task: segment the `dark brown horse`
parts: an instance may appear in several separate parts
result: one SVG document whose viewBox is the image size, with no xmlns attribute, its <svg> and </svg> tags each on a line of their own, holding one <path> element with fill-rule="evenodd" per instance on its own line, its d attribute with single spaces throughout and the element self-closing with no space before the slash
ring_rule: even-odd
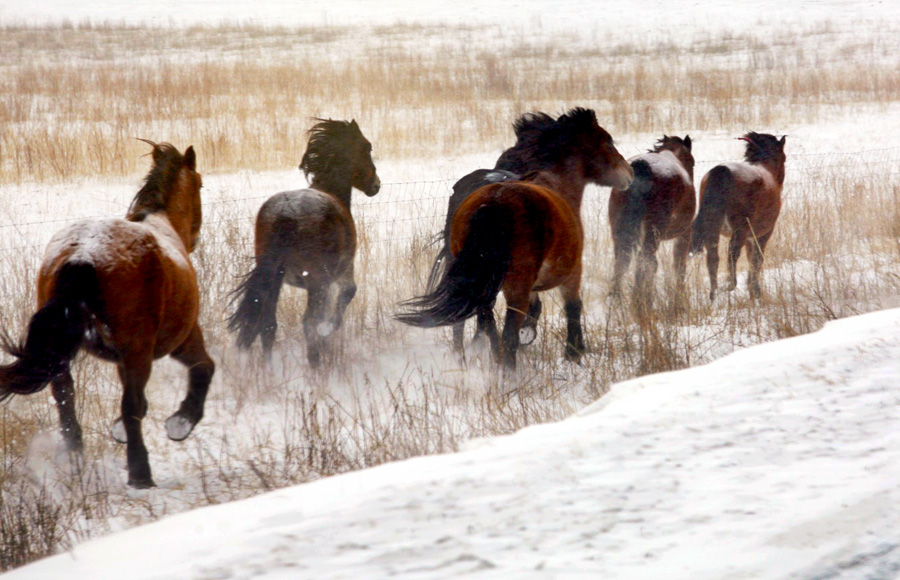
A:
<svg viewBox="0 0 900 580">
<path fill-rule="evenodd" d="M 621 292 L 621 281 L 628 267 L 634 250 L 638 249 L 638 260 L 636 264 L 634 294 L 636 304 L 650 306 L 653 300 L 653 282 L 657 268 L 656 254 L 661 241 L 675 239 L 674 262 L 677 298 L 684 297 L 686 262 L 690 244 L 691 225 L 696 207 L 695 191 L 693 183 L 694 159 L 691 152 L 692 143 L 689 135 L 684 138 L 663 136 L 651 151 L 629 159 L 636 178 L 626 190 L 612 188 L 608 209 L 614 247 L 615 259 L 611 295 L 618 296 Z"/>
<path fill-rule="evenodd" d="M 341 326 L 344 312 L 357 291 L 353 267 L 357 241 L 355 224 L 351 214 L 351 192 L 354 187 L 373 197 L 381 187 L 371 155 L 372 146 L 361 132 L 355 120 L 351 122 L 319 119 L 309 132 L 308 147 L 299 166 L 312 184 L 308 189 L 278 193 L 267 200 L 258 212 L 255 229 L 256 266 L 233 294 L 241 301 L 229 320 L 229 329 L 238 332 L 237 343 L 240 348 L 248 348 L 259 335 L 265 354 L 269 357 L 277 328 L 276 309 L 282 282 L 308 291 L 308 304 L 303 323 L 309 363 L 316 368 L 320 363 L 323 341 Z"/>
<path fill-rule="evenodd" d="M 31 319 L 24 345 L 4 345 L 17 360 L 0 368 L 0 399 L 39 392 L 50 382 L 60 419 L 63 437 L 70 451 L 81 452 L 83 435 L 74 410 L 74 384 L 68 365 L 80 349 L 115 363 L 124 389 L 119 419 L 113 424 L 112 437 L 127 445 L 128 483 L 136 488 L 154 486 L 140 424 L 147 412 L 145 389 L 154 359 L 169 355 L 188 367 L 189 390 L 178 411 L 166 421 L 167 435 L 178 442 L 186 438 L 203 415 L 205 399 L 215 366 L 205 350 L 202 333 L 197 323 L 199 304 L 196 275 L 188 256 L 197 243 L 202 220 L 200 192 L 202 182 L 192 146 L 182 156 L 171 144 L 152 144 L 154 165 L 124 219 L 83 220 L 57 233 L 48 245 L 38 279 L 38 310 Z"/>
<path fill-rule="evenodd" d="M 745 163 L 733 162 L 716 166 L 703 177 L 700 189 L 700 208 L 693 225 L 691 253 L 699 253 L 704 247 L 707 252 L 707 263 L 711 287 L 709 296 L 712 301 L 717 291 L 718 245 L 720 235 L 731 235 L 728 250 L 728 265 L 729 281 L 726 290 L 731 291 L 736 287 L 736 266 L 741 250 L 745 245 L 750 265 L 748 284 L 750 295 L 754 299 L 760 297 L 760 273 L 763 261 L 763 253 L 772 234 L 781 209 L 781 194 L 785 176 L 785 136 L 778 140 L 774 135 L 749 132 L 740 139 L 746 142 Z"/>
<path fill-rule="evenodd" d="M 452 222 L 460 205 L 479 188 L 495 183 L 518 179 L 523 175 L 533 171 L 565 172 L 568 152 L 583 146 L 575 143 L 582 128 L 579 124 L 588 117 L 594 115 L 593 111 L 576 108 L 557 118 L 541 112 L 525 114 L 513 124 L 517 142 L 501 154 L 493 169 L 479 169 L 458 180 L 453 187 L 453 193 L 449 200 L 446 220 L 443 236 L 444 244 L 435 261 L 428 280 L 428 291 L 434 291 L 454 259 L 450 246 Z M 537 337 L 537 321 L 542 309 L 542 305 L 538 295 L 533 294 L 520 338 L 521 344 L 529 344 Z M 490 338 L 495 349 L 497 332 L 491 306 L 480 309 L 477 314 L 476 340 L 485 335 Z M 566 194 L 580 220 L 581 199 L 587 180 L 567 178 L 565 184 Z M 453 324 L 453 342 L 456 350 L 462 353 L 465 319 Z"/>
<path fill-rule="evenodd" d="M 418 310 L 399 314 L 397 318 L 407 324 L 426 327 L 454 324 L 476 314 L 506 368 L 514 368 L 522 327 L 527 315 L 534 312 L 538 292 L 560 287 L 565 306 L 567 329 L 566 358 L 578 360 L 585 350 L 581 321 L 582 307 L 580 287 L 582 269 L 581 258 L 584 236 L 580 218 L 580 207 L 584 186 L 589 183 L 627 188 L 634 177 L 631 168 L 614 146 L 610 135 L 599 126 L 593 111 L 577 108 L 555 120 L 549 133 L 541 131 L 541 139 L 531 142 L 532 151 L 548 169 L 526 175 L 521 181 L 507 180 L 482 187 L 467 197 L 456 211 L 451 224 L 450 251 L 454 257 L 432 293 L 403 303 Z M 501 347 L 491 311 L 497 294 L 502 290 L 508 303 Z"/>
</svg>

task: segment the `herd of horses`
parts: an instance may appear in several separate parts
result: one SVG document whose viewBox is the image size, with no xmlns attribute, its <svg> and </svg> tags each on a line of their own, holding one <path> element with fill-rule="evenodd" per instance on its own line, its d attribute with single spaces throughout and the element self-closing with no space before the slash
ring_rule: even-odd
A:
<svg viewBox="0 0 900 580">
<path fill-rule="evenodd" d="M 729 290 L 736 286 L 736 263 L 745 245 L 750 263 L 750 296 L 759 297 L 761 260 L 780 210 L 786 139 L 752 132 L 741 137 L 746 143 L 745 161 L 717 165 L 702 179 L 697 215 L 691 138 L 663 136 L 650 152 L 625 160 L 591 109 L 575 108 L 556 118 L 544 113 L 525 114 L 513 124 L 517 142 L 500 156 L 493 169 L 479 169 L 456 182 L 449 203 L 442 247 L 429 276 L 427 294 L 403 302 L 398 321 L 420 327 L 454 325 L 454 347 L 462 349 L 464 320 L 476 317 L 476 341 L 486 337 L 503 369 L 515 370 L 517 347 L 533 342 L 542 305 L 538 293 L 559 287 L 567 324 L 565 358 L 576 361 L 585 353 L 580 292 L 584 238 L 580 209 L 586 184 L 612 187 L 608 213 L 616 252 L 611 295 L 618 295 L 633 253 L 638 254 L 633 295 L 650 305 L 660 241 L 675 239 L 676 293 L 683 294 L 687 253 L 706 250 L 712 300 L 717 292 L 718 244 L 721 235 L 730 236 L 728 255 Z M 183 154 L 170 144 L 146 142 L 151 145 L 153 166 L 123 219 L 80 220 L 59 232 L 50 240 L 37 279 L 38 306 L 21 344 L 5 338 L 3 346 L 14 362 L 0 366 L 0 402 L 14 394 L 28 395 L 51 385 L 67 450 L 80 453 L 83 435 L 75 413 L 71 361 L 80 350 L 115 363 L 123 388 L 120 417 L 112 424 L 112 437 L 126 446 L 129 485 L 140 489 L 154 486 L 140 424 L 147 412 L 145 389 L 154 360 L 169 355 L 188 368 L 188 391 L 178 410 L 165 423 L 169 439 L 184 440 L 203 416 L 205 398 L 215 369 L 198 324 L 199 290 L 189 254 L 195 249 L 202 221 L 201 180 L 192 146 Z M 319 119 L 309 132 L 308 148 L 299 164 L 311 187 L 275 194 L 262 205 L 255 222 L 255 265 L 232 294 L 235 306 L 228 322 L 240 348 L 249 348 L 259 336 L 265 356 L 270 356 L 277 328 L 276 306 L 283 283 L 306 289 L 309 302 L 303 320 L 309 365 L 320 366 L 324 343 L 341 325 L 344 312 L 356 292 L 353 267 L 357 240 L 350 202 L 353 187 L 372 197 L 381 189 L 370 146 L 356 122 Z M 500 291 L 507 302 L 505 325 L 499 335 L 492 308 Z"/>
</svg>

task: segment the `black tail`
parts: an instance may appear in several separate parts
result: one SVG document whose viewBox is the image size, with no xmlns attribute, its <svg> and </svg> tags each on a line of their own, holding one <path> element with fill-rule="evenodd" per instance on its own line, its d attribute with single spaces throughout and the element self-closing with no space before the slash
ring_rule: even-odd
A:
<svg viewBox="0 0 900 580">
<path fill-rule="evenodd" d="M 419 311 L 401 313 L 395 316 L 401 322 L 415 326 L 426 327 L 449 325 L 459 322 L 473 315 L 479 307 L 488 306 L 494 302 L 510 266 L 511 260 L 513 225 L 513 215 L 511 209 L 503 205 L 489 204 L 477 209 L 469 222 L 469 232 L 463 247 L 444 274 L 434 290 L 429 294 L 403 302 L 402 306 L 411 307 Z"/>
<path fill-rule="evenodd" d="M 625 203 L 618 223 L 617 234 L 623 247 L 632 249 L 638 241 L 641 226 L 647 207 L 649 195 L 653 188 L 652 173 L 649 163 L 642 159 L 637 159 L 631 163 L 634 171 L 634 180 L 625 192 Z"/>
<path fill-rule="evenodd" d="M 282 284 L 285 274 L 283 265 L 279 255 L 278 246 L 274 244 L 272 249 L 268 253 L 257 257 L 256 265 L 245 277 L 243 281 L 231 294 L 231 303 L 239 299 L 240 303 L 228 320 L 228 330 L 238 332 L 237 344 L 240 349 L 248 349 L 273 318 L 272 314 L 276 308 Z"/>
<path fill-rule="evenodd" d="M 691 252 L 696 253 L 702 250 L 704 245 L 715 242 L 719 236 L 725 219 L 725 207 L 728 194 L 735 186 L 734 176 L 729 168 L 724 166 L 716 166 L 709 172 L 699 210 L 692 226 Z"/>
<path fill-rule="evenodd" d="M 18 360 L 11 364 L 0 367 L 0 402 L 13 394 L 26 395 L 35 393 L 46 387 L 49 382 L 68 371 L 71 359 L 76 355 L 85 337 L 89 312 L 99 293 L 99 287 L 95 270 L 92 264 L 75 262 L 63 265 L 58 275 L 52 298 L 32 316 L 24 344 L 15 344 L 6 337 L 3 341 L 3 349 Z"/>
</svg>

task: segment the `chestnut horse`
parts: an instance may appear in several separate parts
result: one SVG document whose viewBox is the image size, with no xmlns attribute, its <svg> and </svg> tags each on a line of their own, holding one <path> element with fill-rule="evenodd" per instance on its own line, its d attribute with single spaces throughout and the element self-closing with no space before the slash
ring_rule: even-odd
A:
<svg viewBox="0 0 900 580">
<path fill-rule="evenodd" d="M 317 123 L 309 130 L 308 146 L 299 167 L 310 180 L 311 188 L 279 193 L 269 198 L 258 212 L 255 229 L 256 266 L 233 293 L 234 299 L 240 299 L 238 307 L 229 319 L 228 329 L 238 332 L 237 345 L 246 350 L 259 335 L 265 355 L 270 356 L 277 328 L 276 309 L 282 283 L 308 290 L 308 303 L 303 322 L 308 361 L 314 368 L 320 364 L 323 341 L 341 326 L 344 312 L 357 291 L 353 267 L 357 241 L 355 224 L 351 214 L 351 192 L 354 187 L 371 197 L 378 193 L 381 185 L 371 156 L 372 148 L 356 122 L 317 119 Z"/>
<path fill-rule="evenodd" d="M 154 486 L 140 424 L 148 410 L 145 389 L 154 359 L 170 355 L 189 369 L 188 393 L 175 414 L 165 421 L 168 437 L 179 442 L 187 437 L 203 416 L 205 399 L 215 367 L 205 349 L 202 332 L 198 325 L 199 297 L 196 275 L 188 256 L 196 247 L 202 220 L 200 192 L 202 182 L 192 146 L 182 155 L 171 144 L 152 144 L 153 167 L 124 219 L 80 220 L 56 234 L 47 247 L 37 282 L 38 311 L 31 319 L 24 345 L 5 344 L 5 349 L 18 360 L 0 368 L 0 398 L 38 392 L 50 383 L 60 419 L 63 437 L 69 451 L 82 451 L 82 433 L 74 408 L 74 385 L 69 364 L 80 349 L 115 363 L 123 386 L 121 414 L 111 429 L 114 440 L 127 444 L 128 484 L 141 489 Z"/>
<path fill-rule="evenodd" d="M 698 254 L 704 247 L 707 252 L 707 264 L 710 280 L 710 300 L 714 299 L 717 290 L 718 244 L 720 235 L 731 235 L 728 250 L 728 265 L 729 281 L 726 290 L 731 292 L 736 286 L 736 266 L 741 250 L 745 245 L 750 265 L 748 285 L 751 298 L 760 298 L 760 276 L 764 251 L 773 232 L 781 207 L 781 194 L 785 177 L 785 137 L 778 139 L 773 135 L 750 132 L 739 139 L 747 142 L 744 163 L 732 162 L 716 166 L 703 177 L 700 189 L 700 208 L 693 225 L 691 251 Z"/>
<path fill-rule="evenodd" d="M 629 159 L 635 175 L 634 182 L 626 189 L 612 188 L 608 209 L 614 247 L 615 260 L 611 294 L 618 297 L 621 292 L 621 281 L 628 267 L 634 250 L 638 248 L 638 259 L 635 270 L 634 301 L 637 305 L 651 306 L 653 301 L 653 282 L 657 268 L 656 254 L 661 241 L 675 239 L 674 260 L 677 299 L 683 299 L 685 286 L 686 261 L 690 245 L 691 225 L 696 207 L 695 191 L 693 183 L 694 158 L 691 152 L 692 143 L 689 135 L 683 139 L 664 135 L 649 152 Z"/>
<path fill-rule="evenodd" d="M 450 249 L 451 228 L 457 209 L 473 193 L 481 187 L 502 181 L 517 180 L 523 175 L 532 171 L 563 172 L 571 141 L 579 137 L 581 118 L 592 117 L 594 125 L 596 121 L 593 111 L 576 108 L 557 118 L 541 112 L 522 115 L 513 125 L 516 143 L 501 154 L 493 169 L 479 169 L 463 177 L 454 184 L 448 207 L 443 237 L 444 244 L 433 265 L 428 280 L 428 292 L 434 291 L 442 276 L 453 261 L 454 256 Z M 543 307 L 538 295 L 533 294 L 520 338 L 520 344 L 530 344 L 537 336 L 537 320 Z M 477 317 L 476 339 L 485 334 L 491 339 L 493 348 L 497 347 L 495 339 L 497 333 L 491 306 L 479 310 Z M 566 194 L 580 220 L 580 206 L 586 180 L 582 179 L 574 183 L 565 182 Z M 453 324 L 453 342 L 455 350 L 462 352 L 463 348 L 465 319 Z"/>
<path fill-rule="evenodd" d="M 397 318 L 404 323 L 425 327 L 454 324 L 476 314 L 505 368 L 514 369 L 522 326 L 529 311 L 534 312 L 538 292 L 560 287 L 567 320 L 566 358 L 577 361 L 585 350 L 581 321 L 582 305 L 580 290 L 582 267 L 581 258 L 584 238 L 579 208 L 586 183 L 627 188 L 633 178 L 632 169 L 616 149 L 609 134 L 599 126 L 592 110 L 576 108 L 556 120 L 551 131 L 532 145 L 532 153 L 541 159 L 549 170 L 529 173 L 521 181 L 507 180 L 482 187 L 467 197 L 456 211 L 451 223 L 450 250 L 454 258 L 431 293 L 403 303 L 417 310 L 398 314 Z M 491 308 L 501 289 L 507 301 L 506 319 L 500 346 Z"/>
</svg>

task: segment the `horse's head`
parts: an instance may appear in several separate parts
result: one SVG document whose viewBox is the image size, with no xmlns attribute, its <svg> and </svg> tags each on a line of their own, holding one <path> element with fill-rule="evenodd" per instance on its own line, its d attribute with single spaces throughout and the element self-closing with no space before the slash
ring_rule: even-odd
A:
<svg viewBox="0 0 900 580">
<path fill-rule="evenodd" d="M 749 163 L 771 165 L 780 184 L 784 182 L 784 169 L 786 158 L 784 150 L 786 142 L 786 135 L 779 139 L 773 135 L 763 133 L 749 132 L 738 139 L 747 143 L 745 151 L 745 160 Z"/>
<path fill-rule="evenodd" d="M 381 183 L 377 173 L 376 168 L 372 159 L 372 145 L 364 136 L 355 120 L 351 120 L 350 126 L 355 132 L 353 143 L 353 162 L 352 185 L 370 197 L 375 195 L 379 192 Z"/>
<path fill-rule="evenodd" d="M 355 120 L 349 122 L 326 119 L 317 119 L 317 123 L 309 130 L 309 143 L 299 167 L 311 182 L 313 186 L 337 196 L 349 204 L 350 189 L 354 187 L 371 197 L 378 193 L 381 183 L 372 160 L 372 145 L 364 136 Z"/>
<path fill-rule="evenodd" d="M 190 145 L 183 155 L 170 143 L 156 143 L 143 139 L 139 139 L 153 146 L 151 154 L 154 164 L 146 178 L 144 185 L 134 198 L 127 214 L 127 219 L 134 221 L 142 221 L 151 214 L 164 212 L 189 252 L 196 248 L 199 238 L 202 221 L 202 212 L 200 192 L 202 185 L 202 177 L 196 170 L 196 153 Z"/>
<path fill-rule="evenodd" d="M 574 108 L 558 120 L 568 126 L 576 149 L 572 153 L 580 153 L 584 161 L 586 178 L 599 185 L 615 187 L 622 190 L 627 189 L 634 179 L 634 173 L 632 167 L 616 148 L 610 134 L 598 124 L 595 112 L 589 109 Z"/>
<path fill-rule="evenodd" d="M 692 152 L 692 141 L 689 135 L 682 139 L 681 137 L 664 135 L 655 145 L 651 152 L 670 151 L 679 161 L 692 177 L 695 161 Z"/>
</svg>

